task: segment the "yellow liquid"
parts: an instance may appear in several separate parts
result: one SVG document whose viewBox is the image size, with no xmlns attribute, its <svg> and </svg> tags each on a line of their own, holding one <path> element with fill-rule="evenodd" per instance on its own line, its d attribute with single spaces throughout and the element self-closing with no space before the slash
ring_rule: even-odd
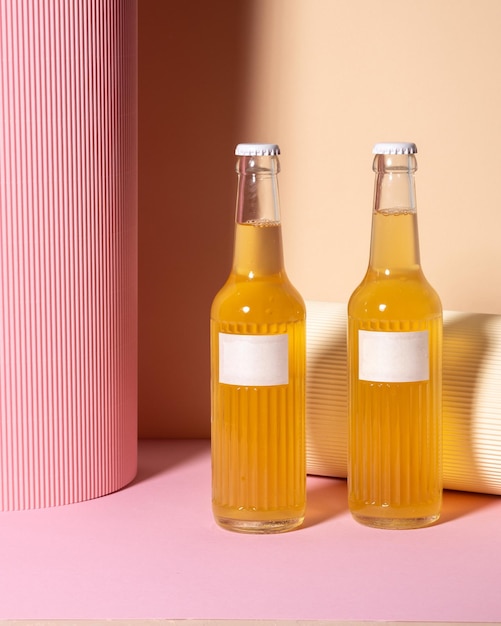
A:
<svg viewBox="0 0 501 626">
<path fill-rule="evenodd" d="M 300 525 L 304 518 L 306 494 L 304 388 L 305 364 L 305 311 L 302 299 L 286 278 L 282 267 L 279 224 L 263 225 L 237 224 L 235 267 L 227 282 L 214 300 L 211 315 L 212 433 L 212 472 L 213 510 L 216 521 L 224 527 L 237 531 L 261 533 L 286 531 Z M 288 384 L 271 386 L 239 386 L 219 383 L 218 336 L 220 332 L 256 335 L 271 335 L 287 333 L 289 350 Z"/>
<path fill-rule="evenodd" d="M 350 400 L 348 479 L 350 509 L 355 519 L 363 524 L 384 528 L 414 528 L 427 525 L 437 520 L 440 514 L 442 494 L 442 420 L 441 380 L 442 316 L 439 298 L 424 277 L 418 265 L 410 263 L 414 250 L 416 227 L 414 214 L 404 213 L 393 215 L 376 215 L 373 244 L 373 262 L 363 282 L 351 297 L 348 309 Z M 395 332 L 428 330 L 429 336 L 429 379 L 425 381 L 398 383 L 359 381 L 358 334 L 359 329 L 365 330 Z"/>
</svg>

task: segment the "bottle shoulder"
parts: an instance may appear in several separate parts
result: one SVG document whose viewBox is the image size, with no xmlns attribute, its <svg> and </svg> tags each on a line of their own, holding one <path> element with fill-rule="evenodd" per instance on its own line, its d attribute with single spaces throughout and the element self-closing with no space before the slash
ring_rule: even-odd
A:
<svg viewBox="0 0 501 626">
<path fill-rule="evenodd" d="M 211 318 L 215 320 L 243 322 L 276 322 L 305 320 L 306 314 L 306 308 L 303 298 L 285 275 L 277 275 L 247 279 L 231 275 L 216 295 L 211 305 Z"/>
<path fill-rule="evenodd" d="M 401 272 L 393 272 L 388 274 L 375 272 L 369 269 L 365 277 L 352 294 L 348 303 L 348 317 L 379 319 L 416 319 L 437 317 L 442 315 L 442 306 L 439 295 L 426 278 L 421 270 Z"/>
</svg>

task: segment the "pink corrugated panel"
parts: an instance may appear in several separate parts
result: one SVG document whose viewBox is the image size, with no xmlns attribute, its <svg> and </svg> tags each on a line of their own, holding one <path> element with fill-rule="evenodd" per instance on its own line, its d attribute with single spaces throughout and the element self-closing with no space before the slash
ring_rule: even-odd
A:
<svg viewBox="0 0 501 626">
<path fill-rule="evenodd" d="M 137 8 L 135 0 L 1 0 L 0 5 L 0 510 L 13 510 L 65 504 L 101 496 L 121 488 L 133 479 L 137 464 Z"/>
</svg>

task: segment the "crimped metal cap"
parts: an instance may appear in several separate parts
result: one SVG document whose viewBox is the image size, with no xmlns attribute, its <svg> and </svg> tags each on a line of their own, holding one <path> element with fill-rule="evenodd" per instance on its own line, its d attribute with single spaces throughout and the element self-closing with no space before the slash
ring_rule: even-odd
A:
<svg viewBox="0 0 501 626">
<path fill-rule="evenodd" d="M 272 156 L 280 154 L 280 149 L 278 144 L 259 143 L 242 143 L 237 145 L 235 151 L 235 155 L 240 156 Z"/>
<path fill-rule="evenodd" d="M 373 154 L 388 155 L 400 155 L 417 154 L 417 148 L 416 144 L 409 142 L 381 142 L 374 145 L 372 152 Z"/>
</svg>

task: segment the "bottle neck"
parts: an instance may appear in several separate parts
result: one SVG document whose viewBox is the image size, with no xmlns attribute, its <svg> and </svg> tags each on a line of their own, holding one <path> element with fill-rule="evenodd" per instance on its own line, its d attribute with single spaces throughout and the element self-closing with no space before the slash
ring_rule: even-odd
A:
<svg viewBox="0 0 501 626">
<path fill-rule="evenodd" d="M 371 270 L 389 276 L 399 272 L 420 271 L 420 261 L 414 174 L 417 168 L 415 155 L 376 155 L 373 167 L 376 174 L 374 194 L 370 260 L 369 265 Z"/>
<path fill-rule="evenodd" d="M 238 182 L 236 206 L 236 222 L 233 267 L 233 272 L 251 279 L 258 276 L 282 273 L 284 267 L 277 173 L 280 171 L 278 156 L 243 156 L 238 158 L 237 165 Z"/>
</svg>

